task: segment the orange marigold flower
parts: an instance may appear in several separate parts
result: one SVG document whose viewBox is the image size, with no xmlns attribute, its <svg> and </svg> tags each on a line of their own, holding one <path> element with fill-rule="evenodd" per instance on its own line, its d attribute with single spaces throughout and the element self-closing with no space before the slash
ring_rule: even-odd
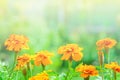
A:
<svg viewBox="0 0 120 80">
<path fill-rule="evenodd" d="M 83 55 L 81 51 L 84 49 L 80 47 L 76 44 L 68 44 L 64 46 L 62 46 L 58 49 L 58 53 L 61 54 L 63 54 L 62 58 L 60 59 L 65 60 L 71 60 L 78 61 L 82 59 Z"/>
<path fill-rule="evenodd" d="M 53 54 L 47 51 L 41 51 L 37 53 L 34 58 L 34 62 L 36 66 L 43 65 L 45 66 L 52 63 L 52 61 L 50 59 L 51 56 L 53 56 Z"/>
<path fill-rule="evenodd" d="M 90 76 L 97 76 L 98 75 L 98 71 L 96 70 L 95 66 L 89 65 L 80 65 L 82 66 L 78 66 L 76 69 L 77 72 L 81 72 L 81 76 L 80 74 L 81 77 L 86 78 Z"/>
<path fill-rule="evenodd" d="M 104 48 L 113 48 L 111 47 L 115 46 L 116 43 L 118 43 L 114 40 L 110 38 L 107 38 L 100 40 L 96 42 L 97 48 L 98 50 L 102 50 Z"/>
<path fill-rule="evenodd" d="M 19 70 L 19 69 L 24 67 L 27 63 L 29 63 L 31 59 L 30 55 L 26 54 L 25 54 L 21 56 L 18 56 L 17 59 L 17 63 L 15 69 L 15 70 Z"/>
<path fill-rule="evenodd" d="M 45 71 L 41 73 L 36 75 L 37 76 L 34 76 L 28 79 L 31 80 L 50 80 L 48 75 Z"/>
<path fill-rule="evenodd" d="M 5 42 L 5 47 L 6 45 L 7 50 L 11 51 L 15 51 L 16 53 L 20 51 L 22 49 L 28 49 L 28 45 L 27 44 L 28 40 L 25 36 L 12 34 Z"/>
<path fill-rule="evenodd" d="M 120 72 L 120 67 L 117 62 L 112 62 L 109 64 L 105 64 L 105 67 L 109 69 L 111 69 L 117 72 Z"/>
</svg>

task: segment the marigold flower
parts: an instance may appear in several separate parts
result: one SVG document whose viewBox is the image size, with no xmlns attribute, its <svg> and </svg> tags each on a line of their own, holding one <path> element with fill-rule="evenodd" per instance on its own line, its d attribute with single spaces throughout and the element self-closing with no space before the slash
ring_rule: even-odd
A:
<svg viewBox="0 0 120 80">
<path fill-rule="evenodd" d="M 34 62 L 36 66 L 43 65 L 45 66 L 52 63 L 52 61 L 50 59 L 51 56 L 53 56 L 53 54 L 47 51 L 41 51 L 37 53 L 34 58 Z"/>
<path fill-rule="evenodd" d="M 120 67 L 117 62 L 112 62 L 109 64 L 105 64 L 105 67 L 109 69 L 111 69 L 117 72 L 120 72 Z"/>
<path fill-rule="evenodd" d="M 82 59 L 83 55 L 81 51 L 84 49 L 80 47 L 76 44 L 68 44 L 64 46 L 61 46 L 58 50 L 59 55 L 60 54 L 64 54 L 63 55 L 61 59 L 62 60 L 71 60 L 78 61 Z"/>
<path fill-rule="evenodd" d="M 117 43 L 114 39 L 109 38 L 105 38 L 105 39 L 100 40 L 96 42 L 97 48 L 98 50 L 102 50 L 104 48 L 113 48 L 111 47 L 115 46 L 116 42 Z"/>
<path fill-rule="evenodd" d="M 15 51 L 16 53 L 20 51 L 22 49 L 28 49 L 28 45 L 27 44 L 28 40 L 25 36 L 12 34 L 5 42 L 5 47 L 6 45 L 7 50 L 11 51 Z"/>
<path fill-rule="evenodd" d="M 49 76 L 48 75 L 45 71 L 41 73 L 36 75 L 37 76 L 34 76 L 28 79 L 31 80 L 49 80 Z"/>
<path fill-rule="evenodd" d="M 98 75 L 98 71 L 96 70 L 95 66 L 89 65 L 80 65 L 82 66 L 78 66 L 76 69 L 77 72 L 81 72 L 81 76 L 80 74 L 81 77 L 86 78 L 90 76 L 97 76 Z"/>
<path fill-rule="evenodd" d="M 17 59 L 17 63 L 15 69 L 15 70 L 19 70 L 19 69 L 24 67 L 24 66 L 28 64 L 26 63 L 29 63 L 31 59 L 30 55 L 26 54 L 25 54 L 21 56 L 18 56 Z"/>
</svg>

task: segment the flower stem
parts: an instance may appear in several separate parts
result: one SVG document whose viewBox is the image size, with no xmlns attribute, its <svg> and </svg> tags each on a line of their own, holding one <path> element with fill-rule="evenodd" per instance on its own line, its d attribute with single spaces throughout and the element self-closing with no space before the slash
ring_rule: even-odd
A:
<svg viewBox="0 0 120 80">
<path fill-rule="evenodd" d="M 108 53 L 106 54 L 107 62 L 109 65 L 109 54 Z"/>
<path fill-rule="evenodd" d="M 90 77 L 89 76 L 86 78 L 83 79 L 85 80 L 89 80 Z"/>
<path fill-rule="evenodd" d="M 73 61 L 69 60 L 68 65 L 68 71 L 66 75 L 65 80 L 67 80 L 71 69 L 72 69 L 72 62 Z"/>
<path fill-rule="evenodd" d="M 98 55 L 100 67 L 102 68 L 104 64 L 104 55 L 101 51 Z"/>
<path fill-rule="evenodd" d="M 8 79 L 9 80 L 10 80 L 10 78 L 12 74 L 14 71 L 13 72 L 16 62 L 17 54 L 19 53 L 15 53 L 14 58 L 14 60 L 12 68 L 10 71 L 10 73 Z"/>
<path fill-rule="evenodd" d="M 12 69 L 13 70 L 16 64 L 17 54 L 18 53 L 15 53 L 14 60 L 14 61 Z"/>
<path fill-rule="evenodd" d="M 32 72 L 31 63 L 29 63 L 30 69 L 30 78 L 32 76 Z"/>
<path fill-rule="evenodd" d="M 102 79 L 103 80 L 104 80 L 103 70 L 104 62 L 104 55 L 102 51 L 99 51 L 98 54 L 99 61 L 100 67 L 100 71 Z"/>
<path fill-rule="evenodd" d="M 113 71 L 114 80 L 118 79 L 116 77 L 116 71 Z"/>
<path fill-rule="evenodd" d="M 45 70 L 45 66 L 43 64 L 42 66 L 42 71 L 44 71 Z"/>
<path fill-rule="evenodd" d="M 110 53 L 109 52 L 109 48 L 105 48 L 106 55 L 107 61 L 108 65 L 109 63 L 109 57 Z"/>
<path fill-rule="evenodd" d="M 72 69 L 72 60 L 71 62 L 70 60 L 68 65 L 69 71 Z"/>
</svg>

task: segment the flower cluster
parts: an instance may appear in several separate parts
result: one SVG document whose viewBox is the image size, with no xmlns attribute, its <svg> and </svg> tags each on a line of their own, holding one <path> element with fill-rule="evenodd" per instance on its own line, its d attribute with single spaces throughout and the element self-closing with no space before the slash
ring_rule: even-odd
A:
<svg viewBox="0 0 120 80">
<path fill-rule="evenodd" d="M 98 71 L 96 70 L 95 66 L 89 65 L 80 65 L 82 66 L 78 66 L 76 69 L 77 72 L 81 72 L 81 76 L 80 74 L 81 77 L 86 78 L 90 76 L 97 76 L 98 75 Z"/>
<path fill-rule="evenodd" d="M 11 51 L 15 51 L 16 53 L 20 51 L 22 49 L 28 49 L 29 48 L 27 44 L 28 40 L 25 36 L 12 34 L 5 42 L 5 45 L 7 49 Z"/>
<path fill-rule="evenodd" d="M 41 51 L 39 52 L 35 55 L 31 57 L 31 56 L 27 54 L 21 55 L 23 56 L 18 56 L 17 59 L 17 64 L 15 68 L 15 70 L 18 70 L 26 66 L 28 62 L 29 64 L 30 60 L 34 60 L 34 64 L 37 66 L 41 65 L 46 66 L 52 63 L 52 60 L 51 62 L 50 58 L 53 54 L 47 51 Z"/>
<path fill-rule="evenodd" d="M 41 73 L 36 75 L 37 76 L 34 76 L 28 79 L 31 80 L 50 80 L 48 75 L 45 71 Z"/>
<path fill-rule="evenodd" d="M 33 64 L 37 66 L 42 66 L 44 72 L 41 73 L 34 76 L 28 79 L 31 80 L 50 80 L 47 72 L 44 71 L 45 67 L 46 66 L 50 64 L 52 64 L 52 60 L 50 58 L 54 55 L 50 52 L 46 51 L 42 51 L 38 52 L 34 55 L 24 54 L 20 56 L 19 57 L 18 55 L 20 54 L 16 54 L 15 59 L 15 63 L 17 59 L 17 63 L 15 69 L 16 70 L 20 70 L 21 68 L 25 77 L 27 73 L 27 70 L 31 71 L 31 66 L 30 66 L 33 60 L 34 62 Z M 76 44 L 68 44 L 60 47 L 59 46 L 58 53 L 63 55 L 61 59 L 62 60 L 68 60 L 69 62 L 68 61 L 69 67 L 68 65 L 69 70 L 73 70 L 71 69 L 72 67 L 72 60 L 76 61 L 80 61 L 83 57 L 83 53 L 82 52 L 83 48 L 80 47 Z M 12 34 L 5 42 L 5 45 L 7 49 L 11 51 L 15 51 L 17 53 L 22 49 L 27 49 L 29 48 L 27 44 L 28 40 L 25 36 Z M 101 65 L 100 68 L 103 69 L 102 66 L 103 68 L 104 59 L 104 55 L 103 50 L 105 50 L 107 54 L 109 50 L 109 49 L 113 47 L 114 45 L 115 47 L 116 41 L 114 40 L 109 38 L 105 38 L 105 39 L 100 40 L 96 42 L 97 47 L 98 51 L 98 55 L 100 64 Z M 98 71 L 95 66 L 91 65 L 79 65 L 76 69 L 77 72 L 80 72 L 80 76 L 84 78 L 84 80 L 89 80 L 90 76 L 96 76 L 98 75 Z M 112 69 L 114 72 L 115 77 L 116 75 L 115 71 L 116 72 L 120 72 L 120 64 L 119 66 L 117 62 L 111 62 L 110 64 L 105 64 L 105 68 Z M 69 74 L 69 72 L 66 76 L 66 79 Z M 108 63 L 109 63 L 109 57 L 108 59 Z M 101 71 L 103 70 L 101 70 L 100 73 L 102 73 Z M 17 56 L 18 56 L 17 58 L 16 56 Z"/>
<path fill-rule="evenodd" d="M 76 44 L 68 44 L 64 46 L 62 46 L 58 49 L 58 53 L 61 54 L 63 54 L 62 58 L 60 59 L 65 60 L 71 60 L 78 61 L 82 59 L 83 55 L 81 51 L 84 49 L 80 47 Z"/>
<path fill-rule="evenodd" d="M 105 67 L 109 69 L 111 69 L 116 72 L 120 72 L 120 67 L 117 62 L 112 62 L 109 64 L 105 64 Z"/>
</svg>

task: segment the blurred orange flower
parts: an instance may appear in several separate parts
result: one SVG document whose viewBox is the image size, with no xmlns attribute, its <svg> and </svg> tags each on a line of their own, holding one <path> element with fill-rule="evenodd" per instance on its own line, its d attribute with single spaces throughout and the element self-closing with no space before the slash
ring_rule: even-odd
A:
<svg viewBox="0 0 120 80">
<path fill-rule="evenodd" d="M 28 49 L 29 48 L 27 44 L 28 40 L 25 36 L 13 34 L 5 41 L 5 45 L 7 49 L 7 50 L 14 51 L 17 53 L 18 52 L 22 49 Z"/>
<path fill-rule="evenodd" d="M 100 40 L 96 42 L 97 48 L 98 50 L 102 50 L 104 48 L 113 48 L 111 47 L 115 46 L 116 43 L 118 43 L 114 40 L 110 38 L 107 38 Z"/>
<path fill-rule="evenodd" d="M 45 71 L 40 74 L 37 74 L 37 75 L 30 78 L 28 79 L 31 80 L 49 80 L 49 76 L 48 75 Z"/>
<path fill-rule="evenodd" d="M 78 61 L 82 59 L 83 55 L 81 51 L 84 49 L 80 47 L 76 44 L 68 44 L 64 46 L 62 46 L 58 49 L 58 53 L 61 54 L 63 54 L 62 58 L 60 59 L 65 60 L 71 60 Z"/>
<path fill-rule="evenodd" d="M 29 63 L 31 59 L 30 55 L 26 54 L 25 54 L 21 56 L 18 56 L 17 59 L 17 64 L 15 68 L 15 70 L 18 70 L 26 65 L 28 64 L 26 63 Z"/>
<path fill-rule="evenodd" d="M 117 62 L 112 62 L 109 64 L 105 64 L 105 67 L 109 69 L 111 69 L 117 72 L 120 72 L 120 67 Z"/>
<path fill-rule="evenodd" d="M 47 51 L 41 51 L 37 53 L 34 57 L 34 62 L 36 66 L 43 65 L 45 66 L 52 63 L 52 61 L 50 59 L 51 56 L 53 56 L 53 54 Z"/>
<path fill-rule="evenodd" d="M 81 72 L 81 76 L 80 74 L 81 77 L 86 78 L 90 76 L 97 76 L 98 75 L 98 71 L 96 70 L 95 66 L 89 65 L 80 65 L 82 66 L 78 66 L 76 69 L 77 72 Z"/>
</svg>

